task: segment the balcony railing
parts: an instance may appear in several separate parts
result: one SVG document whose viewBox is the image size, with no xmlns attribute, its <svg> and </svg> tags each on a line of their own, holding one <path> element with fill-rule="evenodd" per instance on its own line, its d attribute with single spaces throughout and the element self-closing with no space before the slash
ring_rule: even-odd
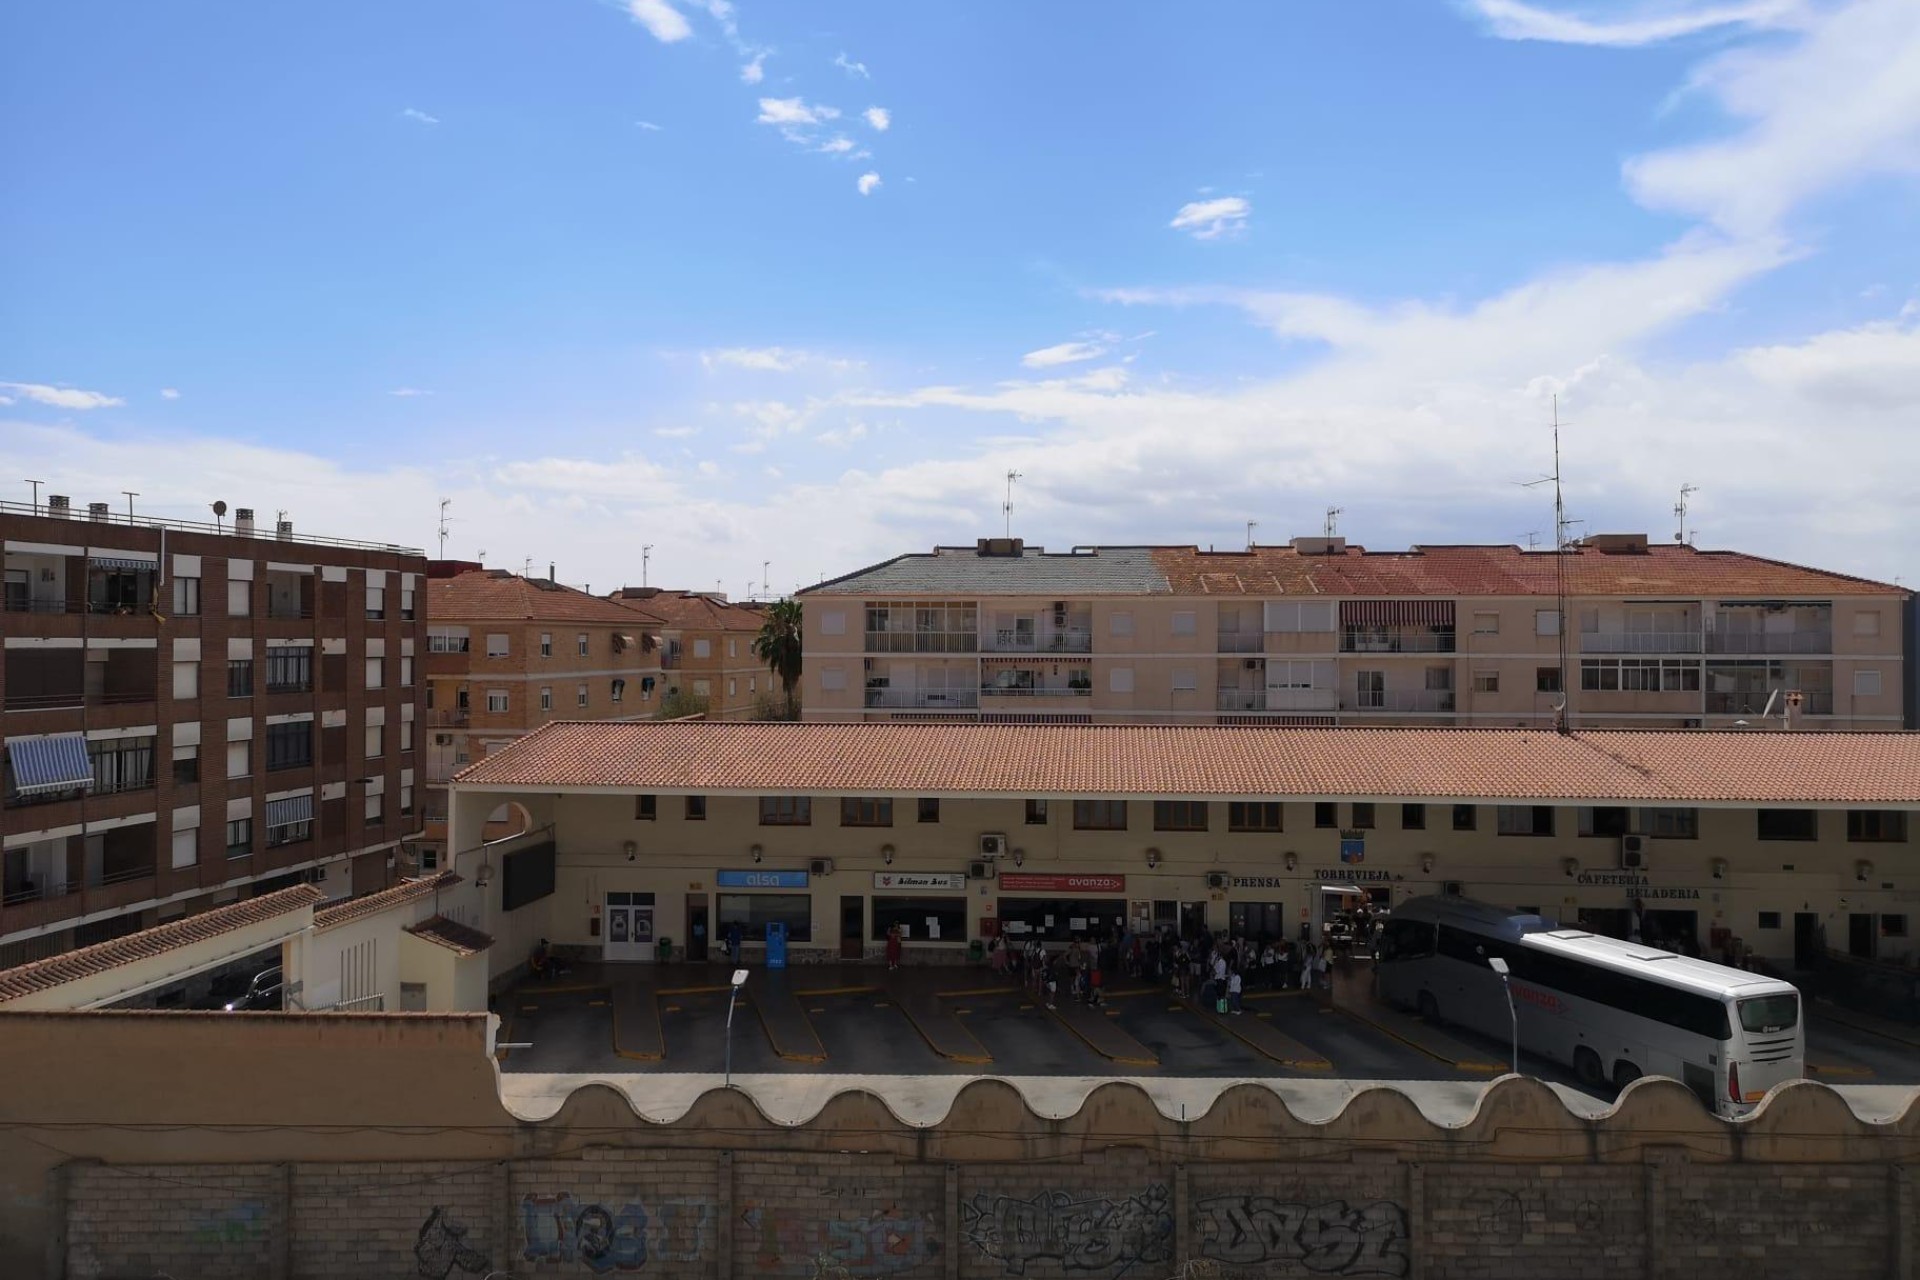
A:
<svg viewBox="0 0 1920 1280">
<path fill-rule="evenodd" d="M 1361 653 L 1450 653 L 1456 651 L 1456 637 L 1453 631 L 1410 630 L 1402 632 L 1346 629 L 1341 634 L 1340 648 L 1342 652 Z"/>
<path fill-rule="evenodd" d="M 1456 693 L 1452 690 L 1389 691 L 1353 694 L 1342 697 L 1340 710 L 1357 712 L 1453 712 L 1456 705 Z"/>
<path fill-rule="evenodd" d="M 1265 648 L 1265 636 L 1261 631 L 1247 632 L 1243 631 L 1235 632 L 1222 631 L 1218 634 L 1217 653 L 1262 653 Z"/>
<path fill-rule="evenodd" d="M 983 651 L 995 653 L 1090 653 L 1092 648 L 1092 634 L 1090 630 L 1078 629 L 1045 630 L 1027 632 L 1017 629 L 997 629 L 989 634 L 982 646 Z"/>
<path fill-rule="evenodd" d="M 1705 697 L 1705 709 L 1709 714 L 1750 716 L 1757 717 L 1765 713 L 1771 696 L 1773 704 L 1773 714 L 1778 717 L 1786 711 L 1784 694 L 1774 697 L 1769 691 L 1738 691 L 1734 692 L 1708 692 Z M 1795 715 L 1832 715 L 1832 698 L 1830 693 L 1805 693 Z"/>
<path fill-rule="evenodd" d="M 114 706 L 156 701 L 156 695 L 152 690 L 127 692 L 86 694 L 77 692 L 26 694 L 8 693 L 3 707 L 8 711 L 20 711 L 77 708 L 84 706 Z"/>
<path fill-rule="evenodd" d="M 874 653 L 973 653 L 981 648 L 977 635 L 971 632 L 866 631 L 864 635 L 865 652 Z"/>
<path fill-rule="evenodd" d="M 289 542 L 315 545 L 356 548 L 419 557 L 426 555 L 423 549 L 304 533 L 281 538 L 273 528 L 259 528 L 249 535 L 233 525 L 218 524 L 210 527 L 203 522 L 121 514 L 109 511 L 98 514 L 55 510 L 46 503 L 25 504 L 14 501 L 0 501 L 0 512 L 58 518 L 80 525 L 108 524 L 146 528 L 161 528 L 196 533 L 231 536 L 251 536 L 262 542 Z"/>
<path fill-rule="evenodd" d="M 55 880 L 50 878 L 44 883 L 30 875 L 25 881 L 9 885 L 0 896 L 0 906 L 13 907 L 37 901 L 56 899 L 77 891 L 78 885 L 61 879 Z"/>
<path fill-rule="evenodd" d="M 427 711 L 428 723 L 430 727 L 447 728 L 447 727 L 460 728 L 468 726 L 470 716 L 470 708 L 440 708 Z"/>
<path fill-rule="evenodd" d="M 1267 707 L 1267 696 L 1265 691 L 1238 691 L 1222 690 L 1217 692 L 1216 709 L 1223 712 L 1248 712 L 1265 711 Z"/>
<path fill-rule="evenodd" d="M 1692 654 L 1702 652 L 1702 633 L 1696 631 L 1598 632 L 1580 633 L 1580 652 L 1599 654 Z"/>
<path fill-rule="evenodd" d="M 77 602 L 71 602 L 65 599 L 30 599 L 8 594 L 4 601 L 4 611 L 9 612 L 58 614 L 82 611 Z"/>
<path fill-rule="evenodd" d="M 1830 629 L 1781 632 L 1718 631 L 1706 634 L 1706 652 L 1717 654 L 1823 654 L 1832 652 L 1832 634 Z"/>
<path fill-rule="evenodd" d="M 87 888 L 102 888 L 153 877 L 155 873 L 155 866 L 150 861 L 145 864 L 109 870 L 102 869 L 89 870 L 86 880 Z"/>
<path fill-rule="evenodd" d="M 962 710 L 978 707 L 978 691 L 970 689 L 954 689 L 931 691 L 880 689 L 865 689 L 865 705 L 868 709 L 885 708 L 947 710 Z"/>
<path fill-rule="evenodd" d="M 315 616 L 312 607 L 295 604 L 270 604 L 266 615 L 269 619 L 290 620 L 309 619 Z"/>
<path fill-rule="evenodd" d="M 1082 697 L 1091 695 L 1091 685 L 1069 685 L 1003 686 L 995 684 L 981 684 L 979 692 L 982 697 Z"/>
<path fill-rule="evenodd" d="M 151 789 L 154 785 L 154 776 L 150 772 L 142 776 L 136 776 L 128 778 L 103 780 L 96 778 L 90 792 L 95 796 L 125 793 Z"/>
</svg>

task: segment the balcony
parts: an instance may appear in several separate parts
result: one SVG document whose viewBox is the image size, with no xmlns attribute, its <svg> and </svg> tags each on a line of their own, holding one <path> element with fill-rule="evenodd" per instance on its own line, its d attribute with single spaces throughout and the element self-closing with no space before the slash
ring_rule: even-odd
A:
<svg viewBox="0 0 1920 1280">
<path fill-rule="evenodd" d="M 1091 684 L 1052 684 L 1014 685 L 981 684 L 979 691 L 981 697 L 1044 698 L 1057 697 L 1062 698 L 1091 697 Z"/>
<path fill-rule="evenodd" d="M 1702 651 L 1703 637 L 1699 631 L 1639 631 L 1617 632 L 1581 632 L 1579 639 L 1580 652 L 1596 654 L 1696 654 Z"/>
<path fill-rule="evenodd" d="M 1342 652 L 1368 654 L 1411 653 L 1451 653 L 1456 651 L 1456 636 L 1452 629 L 1409 628 L 1401 629 L 1371 629 L 1347 628 L 1341 632 L 1340 648 Z"/>
<path fill-rule="evenodd" d="M 8 692 L 3 706 L 6 711 L 36 711 L 72 709 L 83 707 L 116 707 L 156 702 L 155 692 L 150 689 L 87 694 L 75 691 L 23 693 Z"/>
<path fill-rule="evenodd" d="M 466 728 L 470 720 L 470 708 L 430 709 L 427 713 L 427 722 L 430 728 Z"/>
<path fill-rule="evenodd" d="M 1216 652 L 1223 653 L 1264 653 L 1266 648 L 1266 635 L 1259 631 L 1223 631 L 1218 633 Z"/>
<path fill-rule="evenodd" d="M 1832 634 L 1830 630 L 1804 630 L 1780 632 L 1746 631 L 1718 631 L 1705 635 L 1705 651 L 1714 654 L 1742 654 L 1763 655 L 1786 654 L 1826 654 L 1832 652 Z"/>
<path fill-rule="evenodd" d="M 1375 712 L 1388 713 L 1450 713 L 1456 709 L 1456 693 L 1452 690 L 1428 690 L 1400 691 L 1388 690 L 1361 693 L 1344 696 L 1341 700 L 1340 710 L 1361 713 Z"/>
<path fill-rule="evenodd" d="M 1216 709 L 1222 712 L 1263 712 L 1267 710 L 1267 696 L 1265 690 L 1253 691 L 1222 690 L 1217 692 Z"/>
<path fill-rule="evenodd" d="M 1708 714 L 1758 717 L 1765 714 L 1770 697 L 1773 703 L 1773 714 L 1780 717 L 1786 709 L 1784 691 L 1775 697 L 1773 691 L 1755 691 L 1709 692 L 1705 694 L 1705 709 Z M 1801 704 L 1795 711 L 1796 715 L 1831 715 L 1833 706 L 1831 692 L 1803 692 Z"/>
<path fill-rule="evenodd" d="M 865 708 L 871 709 L 968 710 L 977 708 L 979 701 L 978 691 L 969 689 L 925 690 L 897 690 L 889 688 L 867 688 L 865 692 Z"/>
<path fill-rule="evenodd" d="M 983 652 L 992 653 L 1039 654 L 1090 653 L 1092 649 L 1092 632 L 1086 628 L 1041 628 L 1030 630 L 1017 627 L 996 629 L 989 633 L 981 646 Z"/>
<path fill-rule="evenodd" d="M 979 651 L 981 647 L 977 636 L 974 632 L 936 631 L 865 631 L 864 636 L 865 651 L 871 653 L 971 653 Z"/>
<path fill-rule="evenodd" d="M 85 611 L 80 602 L 72 602 L 62 598 L 29 598 L 10 590 L 4 597 L 4 611 L 8 613 L 59 614 Z"/>
</svg>

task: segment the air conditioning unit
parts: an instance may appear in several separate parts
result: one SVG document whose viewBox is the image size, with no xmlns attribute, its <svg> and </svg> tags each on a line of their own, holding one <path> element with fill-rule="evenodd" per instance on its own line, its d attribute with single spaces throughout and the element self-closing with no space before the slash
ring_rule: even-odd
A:
<svg viewBox="0 0 1920 1280">
<path fill-rule="evenodd" d="M 453 741 L 453 735 L 446 733 L 437 733 L 434 737 L 435 744 L 442 746 L 451 745 Z"/>
<path fill-rule="evenodd" d="M 1244 669 L 1251 671 L 1256 671 L 1260 669 L 1261 663 L 1260 659 L 1249 658 L 1244 661 Z"/>
<path fill-rule="evenodd" d="M 833 859 L 827 858 L 817 858 L 809 860 L 809 874 L 813 876 L 826 876 L 832 874 L 834 867 Z"/>
<path fill-rule="evenodd" d="M 968 863 L 967 878 L 975 880 L 984 880 L 993 878 L 993 871 L 990 863 L 982 861 Z"/>
<path fill-rule="evenodd" d="M 1463 882 L 1455 880 L 1443 881 L 1442 894 L 1449 896 L 1464 896 L 1464 889 Z"/>
<path fill-rule="evenodd" d="M 1647 864 L 1646 836 L 1637 834 L 1629 834 L 1620 837 L 1619 868 L 1626 870 L 1644 870 Z"/>
<path fill-rule="evenodd" d="M 984 859 L 993 859 L 1005 856 L 1008 850 L 1008 838 L 1005 834 L 989 833 L 981 835 L 979 843 L 979 856 Z"/>
<path fill-rule="evenodd" d="M 1683 720 L 1683 728 L 1690 729 L 1699 729 L 1703 727 L 1703 721 L 1699 718 L 1687 718 Z"/>
<path fill-rule="evenodd" d="M 1230 886 L 1230 877 L 1228 873 L 1221 871 L 1206 872 L 1206 885 L 1209 890 L 1227 890 Z"/>
</svg>

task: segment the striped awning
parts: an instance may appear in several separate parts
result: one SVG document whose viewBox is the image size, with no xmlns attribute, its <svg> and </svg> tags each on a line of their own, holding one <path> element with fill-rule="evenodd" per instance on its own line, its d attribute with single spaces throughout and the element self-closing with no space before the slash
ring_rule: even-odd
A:
<svg viewBox="0 0 1920 1280">
<path fill-rule="evenodd" d="M 1423 626 L 1451 629 L 1455 624 L 1454 600 L 1449 599 L 1414 599 L 1410 600 L 1346 600 L 1339 604 L 1342 628 L 1365 627 Z"/>
<path fill-rule="evenodd" d="M 16 794 L 25 795 L 92 786 L 94 779 L 92 762 L 84 732 L 14 740 L 8 746 L 8 754 L 12 764 Z"/>
<path fill-rule="evenodd" d="M 268 801 L 266 807 L 266 825 L 270 828 L 282 827 L 311 821 L 313 814 L 313 797 L 310 793 Z"/>
<path fill-rule="evenodd" d="M 157 563 L 152 561 L 110 556 L 92 556 L 90 560 L 91 568 L 99 569 L 157 572 Z"/>
</svg>

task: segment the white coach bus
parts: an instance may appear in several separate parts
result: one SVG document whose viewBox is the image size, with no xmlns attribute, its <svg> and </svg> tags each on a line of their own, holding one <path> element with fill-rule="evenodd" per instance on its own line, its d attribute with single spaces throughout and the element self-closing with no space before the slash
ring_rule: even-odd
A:
<svg viewBox="0 0 1920 1280">
<path fill-rule="evenodd" d="M 1741 970 L 1575 929 L 1562 929 L 1549 920 L 1453 896 L 1431 896 L 1397 905 L 1381 936 L 1377 978 L 1381 997 L 1434 1021 L 1448 1020 L 1504 1042 L 1512 1032 L 1508 1007 L 1489 958 L 1500 957 L 1509 967 L 1521 1048 L 1571 1067 L 1585 1084 L 1622 1086 L 1646 1073 L 1670 1076 L 1690 1087 L 1716 1114 L 1745 1115 L 1773 1085 L 1804 1075 L 1804 1044 L 1799 993 L 1791 984 Z"/>
</svg>

